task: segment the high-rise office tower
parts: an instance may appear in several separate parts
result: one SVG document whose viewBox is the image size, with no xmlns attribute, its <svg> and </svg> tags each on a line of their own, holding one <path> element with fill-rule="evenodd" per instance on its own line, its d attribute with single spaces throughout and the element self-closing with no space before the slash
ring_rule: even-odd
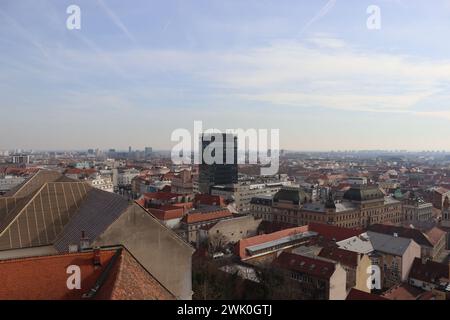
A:
<svg viewBox="0 0 450 320">
<path fill-rule="evenodd" d="M 202 193 L 209 193 L 212 186 L 217 185 L 224 185 L 238 183 L 238 175 L 237 154 L 238 148 L 236 135 L 225 133 L 214 133 L 212 134 L 204 134 L 200 136 L 201 150 L 201 163 L 199 166 L 199 180 L 198 178 L 199 190 Z M 216 159 L 216 162 L 212 164 L 205 160 L 205 154 L 209 154 Z M 221 145 L 216 145 L 219 141 L 215 138 L 219 136 L 222 138 Z M 208 146 L 216 148 L 207 150 Z M 216 144 L 212 145 L 210 144 L 216 141 Z M 222 156 L 219 155 L 221 151 Z"/>
<path fill-rule="evenodd" d="M 144 154 L 145 159 L 149 159 L 152 155 L 152 147 L 145 147 Z"/>
</svg>

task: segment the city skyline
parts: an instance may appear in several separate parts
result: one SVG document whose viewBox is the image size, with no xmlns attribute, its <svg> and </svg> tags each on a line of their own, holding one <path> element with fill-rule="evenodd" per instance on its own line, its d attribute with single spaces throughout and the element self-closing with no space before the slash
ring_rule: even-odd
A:
<svg viewBox="0 0 450 320">
<path fill-rule="evenodd" d="M 116 1 L 3 1 L 0 5 L 0 87 L 2 119 L 0 135 L 10 139 L 2 139 L 0 149 L 67 150 L 97 148 L 103 149 L 152 146 L 156 150 L 170 150 L 175 143 L 170 141 L 171 132 L 178 128 L 192 129 L 195 120 L 202 120 L 207 128 L 280 128 L 280 149 L 300 151 L 363 150 L 450 150 L 450 143 L 443 138 L 450 135 L 450 109 L 447 105 L 450 76 L 450 45 L 443 37 L 450 29 L 450 2 L 437 0 L 434 6 L 418 1 L 286 1 L 281 4 L 275 1 L 206 1 L 185 3 L 178 1 L 156 2 L 138 1 L 132 6 Z M 67 7 L 74 4 L 81 8 L 81 30 L 66 29 Z M 381 8 L 381 30 L 369 30 L 366 25 L 370 4 Z"/>
</svg>

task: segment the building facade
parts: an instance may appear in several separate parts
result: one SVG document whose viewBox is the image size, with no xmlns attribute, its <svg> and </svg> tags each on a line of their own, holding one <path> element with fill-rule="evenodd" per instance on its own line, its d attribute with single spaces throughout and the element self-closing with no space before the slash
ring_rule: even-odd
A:
<svg viewBox="0 0 450 320">
<path fill-rule="evenodd" d="M 292 289 L 293 293 L 298 299 L 311 300 L 345 300 L 347 295 L 346 288 L 346 272 L 342 266 L 338 263 L 334 263 L 290 253 L 283 252 L 273 261 L 272 266 L 278 271 L 293 285 Z"/>
<path fill-rule="evenodd" d="M 415 197 L 415 198 L 405 200 L 403 204 L 403 208 L 402 208 L 404 219 L 403 217 L 404 222 L 423 222 L 431 220 L 433 215 L 433 207 L 432 203 L 425 202 L 423 199 Z"/>
<path fill-rule="evenodd" d="M 388 222 L 398 224 L 403 221 L 401 202 L 390 197 L 386 197 L 376 186 L 358 185 L 351 188 L 344 194 L 343 200 L 334 200 L 330 192 L 327 200 L 315 201 L 311 201 L 307 193 L 300 188 L 284 188 L 275 194 L 273 198 L 270 210 L 267 209 L 268 202 L 256 199 L 252 202 L 250 212 L 256 217 L 268 217 L 268 221 L 288 223 L 294 225 L 305 225 L 311 223 L 321 223 L 350 228 L 365 228 L 371 224 Z"/>
<path fill-rule="evenodd" d="M 250 211 L 251 207 L 251 202 L 252 198 L 260 196 L 271 196 L 278 192 L 283 187 L 283 183 L 252 184 L 246 183 L 237 183 L 239 184 L 227 185 L 218 185 L 211 187 L 211 195 L 217 195 L 221 196 L 226 200 L 234 202 L 237 210 L 241 213 L 246 213 Z"/>
<path fill-rule="evenodd" d="M 201 137 L 201 147 L 202 161 L 199 167 L 198 187 L 200 193 L 209 193 L 212 186 L 217 185 L 228 185 L 237 183 L 238 179 L 237 150 L 238 150 L 237 139 L 235 135 L 223 133 L 217 133 L 215 134 L 203 134 Z M 205 155 L 209 155 L 215 159 L 215 163 L 208 163 L 207 159 L 205 159 Z"/>
</svg>

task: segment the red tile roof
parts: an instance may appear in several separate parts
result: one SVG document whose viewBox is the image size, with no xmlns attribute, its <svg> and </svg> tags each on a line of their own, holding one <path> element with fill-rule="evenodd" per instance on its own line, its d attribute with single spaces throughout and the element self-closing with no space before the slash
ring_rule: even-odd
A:
<svg viewBox="0 0 450 320">
<path fill-rule="evenodd" d="M 358 253 L 342 249 L 335 247 L 325 247 L 320 251 L 318 256 L 329 259 L 334 261 L 339 262 L 343 265 L 348 266 L 354 268 L 356 268 L 358 263 Z"/>
<path fill-rule="evenodd" d="M 167 200 L 170 200 L 174 198 L 182 196 L 183 195 L 175 193 L 169 192 L 163 192 L 159 191 L 161 192 L 147 193 L 146 193 L 143 195 L 145 199 Z"/>
<path fill-rule="evenodd" d="M 233 216 L 231 212 L 228 209 L 224 208 L 219 210 L 210 212 L 190 213 L 184 216 L 182 220 L 183 222 L 188 224 L 193 223 L 204 222 L 212 220 L 224 218 L 231 217 Z"/>
<path fill-rule="evenodd" d="M 435 246 L 441 241 L 441 239 L 446 237 L 446 232 L 441 229 L 437 227 L 433 227 L 433 228 L 425 232 L 426 235 L 432 244 Z"/>
<path fill-rule="evenodd" d="M 437 188 L 436 188 L 433 190 L 437 193 L 442 195 L 447 193 L 448 191 L 449 193 L 449 190 L 445 188 L 439 187 Z"/>
<path fill-rule="evenodd" d="M 415 279 L 429 283 L 434 283 L 438 282 L 440 278 L 450 278 L 449 271 L 449 265 L 436 262 L 428 260 L 424 264 L 420 258 L 415 258 L 412 266 L 410 272 L 409 277 Z"/>
<path fill-rule="evenodd" d="M 417 288 L 413 287 L 408 284 L 403 283 L 392 288 L 385 292 L 382 296 L 390 300 L 416 300 L 419 296 L 423 294 L 423 291 Z"/>
<path fill-rule="evenodd" d="M 282 252 L 272 263 L 274 267 L 288 270 L 310 275 L 317 278 L 325 279 L 329 279 L 333 274 L 335 270 L 335 264 L 330 262 L 290 253 L 286 252 Z"/>
<path fill-rule="evenodd" d="M 360 229 L 353 229 L 335 226 L 325 224 L 315 223 L 309 223 L 308 226 L 309 231 L 314 231 L 316 232 L 325 239 L 329 241 L 340 241 L 356 236 L 357 236 L 364 232 Z"/>
<path fill-rule="evenodd" d="M 55 300 L 82 299 L 84 295 L 89 293 L 98 284 L 102 284 L 99 291 L 91 298 L 98 299 L 112 299 L 119 298 L 140 299 L 153 298 L 170 299 L 174 297 L 155 279 L 123 248 L 100 250 L 98 254 L 100 265 L 94 264 L 95 258 L 95 251 L 63 254 L 48 256 L 31 257 L 0 261 L 0 273 L 2 277 L 2 284 L 0 288 L 0 300 L 10 299 L 23 300 Z M 72 265 L 80 267 L 81 289 L 68 289 L 67 284 L 68 278 L 72 275 L 67 273 L 67 268 Z M 105 283 L 101 280 L 106 276 Z"/>
<path fill-rule="evenodd" d="M 297 225 L 292 224 L 284 222 L 266 221 L 262 221 L 258 228 L 258 230 L 262 233 L 271 233 L 285 229 L 297 227 Z"/>
<path fill-rule="evenodd" d="M 316 232 L 327 241 L 341 241 L 361 234 L 363 231 L 359 229 L 352 229 L 316 223 L 311 223 L 307 225 L 299 227 L 292 227 L 271 233 L 240 240 L 236 246 L 237 255 L 242 259 L 248 258 L 245 248 L 255 245 L 279 239 L 289 235 L 308 231 L 312 231 Z"/>
<path fill-rule="evenodd" d="M 301 233 L 308 231 L 308 226 L 300 226 L 302 227 L 297 227 L 286 229 L 272 233 L 268 234 L 264 234 L 240 240 L 236 245 L 236 253 L 242 260 L 248 257 L 247 253 L 245 249 L 250 246 L 252 246 L 268 242 L 280 239 L 294 234 Z"/>
<path fill-rule="evenodd" d="M 206 194 L 195 194 L 194 201 L 194 202 L 196 205 L 201 204 L 206 205 L 210 205 L 225 206 L 225 203 L 223 197 L 219 196 L 212 195 Z"/>
<path fill-rule="evenodd" d="M 389 300 L 385 298 L 375 294 L 369 293 L 352 288 L 347 296 L 346 300 Z"/>
<path fill-rule="evenodd" d="M 137 203 L 137 204 L 143 207 L 145 207 L 145 200 L 144 198 L 140 198 L 140 199 L 134 201 Z"/>
<path fill-rule="evenodd" d="M 134 300 L 138 299 L 143 300 L 174 300 L 175 298 L 167 289 L 145 270 L 143 266 L 126 250 L 120 255 L 119 260 L 110 272 L 109 276 L 101 288 L 99 292 L 94 298 L 98 300 Z"/>
<path fill-rule="evenodd" d="M 168 220 L 182 218 L 184 213 L 184 209 L 181 207 L 176 206 L 172 205 L 165 205 L 155 208 L 148 208 L 147 210 L 160 220 Z"/>
</svg>

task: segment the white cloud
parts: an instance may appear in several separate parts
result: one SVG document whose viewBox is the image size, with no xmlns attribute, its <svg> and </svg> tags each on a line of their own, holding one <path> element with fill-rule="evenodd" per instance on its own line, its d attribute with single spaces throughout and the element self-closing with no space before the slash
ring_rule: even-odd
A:
<svg viewBox="0 0 450 320">
<path fill-rule="evenodd" d="M 249 101 L 268 103 L 276 106 L 315 107 L 366 112 L 406 112 L 418 116 L 425 115 L 441 117 L 434 108 L 440 92 L 450 81 L 450 61 L 431 60 L 418 57 L 389 54 L 362 50 L 329 35 L 316 34 L 305 42 L 295 41 L 276 42 L 265 46 L 239 50 L 231 50 L 227 52 L 136 49 L 103 53 L 88 51 L 60 50 L 53 53 L 53 60 L 64 62 L 71 68 L 71 78 L 84 80 L 90 77 L 100 75 L 106 79 L 117 72 L 133 80 L 124 84 L 135 89 L 128 93 L 142 97 L 149 97 L 149 90 L 157 92 L 159 101 L 164 101 L 164 94 L 168 94 L 167 100 L 174 101 L 172 92 L 180 89 L 180 79 L 197 89 L 187 91 L 183 98 L 188 104 L 193 97 L 205 96 L 222 98 L 225 94 L 228 100 L 244 104 Z M 146 81 L 152 82 L 152 87 L 146 87 Z M 439 102 L 441 109 L 443 104 L 442 98 Z M 311 47 L 311 43 L 317 44 Z"/>
</svg>

